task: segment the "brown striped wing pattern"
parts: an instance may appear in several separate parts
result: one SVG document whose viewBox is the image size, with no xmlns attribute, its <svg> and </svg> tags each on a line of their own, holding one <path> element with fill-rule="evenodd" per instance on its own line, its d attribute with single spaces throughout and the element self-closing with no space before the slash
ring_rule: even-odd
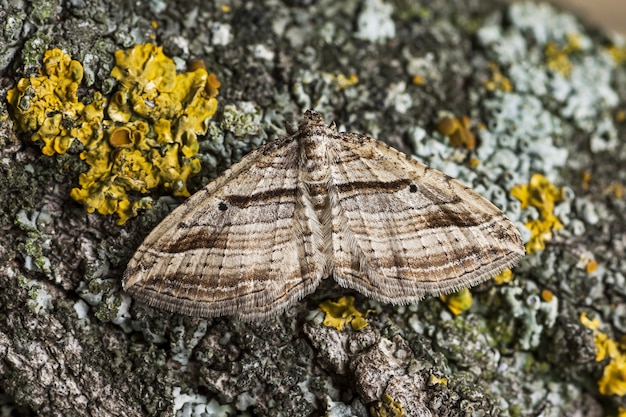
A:
<svg viewBox="0 0 626 417">
<path fill-rule="evenodd" d="M 524 254 L 523 243 L 519 232 L 502 211 L 476 192 L 452 178 L 378 141 L 360 135 L 345 133 L 340 141 L 335 141 L 335 159 L 341 163 L 332 164 L 332 186 L 329 193 L 332 204 L 334 279 L 342 286 L 355 289 L 371 298 L 396 304 L 415 302 L 427 295 L 448 293 L 483 282 L 516 263 Z"/>
<path fill-rule="evenodd" d="M 447 293 L 482 282 L 516 263 L 525 254 L 519 231 L 500 210 L 473 190 L 453 179 L 376 140 L 354 133 L 340 133 L 332 126 L 326 126 L 320 113 L 307 111 L 298 129 L 293 135 L 278 139 L 252 152 L 177 208 L 148 235 L 129 263 L 123 279 L 124 289 L 141 302 L 173 312 L 202 317 L 233 315 L 242 319 L 257 319 L 278 314 L 317 288 L 322 279 L 333 277 L 339 285 L 356 290 L 371 298 L 396 304 L 414 303 L 425 296 Z"/>
<path fill-rule="evenodd" d="M 322 268 L 324 264 L 314 252 L 315 239 L 320 233 L 314 233 L 319 227 L 314 217 L 309 215 L 306 201 L 302 196 L 298 179 L 298 144 L 289 137 L 274 141 L 252 152 L 217 179 L 196 193 L 164 219 L 146 238 L 131 260 L 125 273 L 123 287 L 137 300 L 158 308 L 194 316 L 206 317 L 232 315 L 245 319 L 265 316 L 282 310 L 316 289 L 324 272 Z"/>
</svg>

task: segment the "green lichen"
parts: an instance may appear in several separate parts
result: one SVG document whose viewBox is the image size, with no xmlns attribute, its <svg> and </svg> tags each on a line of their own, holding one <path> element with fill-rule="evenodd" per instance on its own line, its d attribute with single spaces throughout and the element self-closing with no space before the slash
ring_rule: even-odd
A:
<svg viewBox="0 0 626 417">
<path fill-rule="evenodd" d="M 36 33 L 31 37 L 25 41 L 23 50 L 21 54 L 24 66 L 27 68 L 37 68 L 40 64 L 42 55 L 46 52 L 47 47 L 51 41 L 51 36 L 43 33 Z"/>
<path fill-rule="evenodd" d="M 119 316 L 119 310 L 122 304 L 122 300 L 119 294 L 115 295 L 109 295 L 99 304 L 97 309 L 94 314 L 100 321 L 104 322 L 108 322 L 113 320 Z"/>
<path fill-rule="evenodd" d="M 220 123 L 221 130 L 230 132 L 236 137 L 243 137 L 258 134 L 261 129 L 261 122 L 262 112 L 261 108 L 250 103 L 241 103 L 239 107 L 231 104 L 225 106 Z"/>
<path fill-rule="evenodd" d="M 17 249 L 24 258 L 24 265 L 27 270 L 37 271 L 42 273 L 49 277 L 53 277 L 54 272 L 51 266 L 51 260 L 45 255 L 46 251 L 45 249 L 50 244 L 48 238 L 39 231 L 33 219 L 29 219 L 27 213 L 20 211 L 16 217 L 16 225 L 26 232 L 25 238 L 17 244 Z"/>
<path fill-rule="evenodd" d="M 51 307 L 53 297 L 46 290 L 43 284 L 39 281 L 29 279 L 23 275 L 19 275 L 17 281 L 19 287 L 25 289 L 28 295 L 27 305 L 32 313 L 39 314 L 47 310 Z"/>
</svg>

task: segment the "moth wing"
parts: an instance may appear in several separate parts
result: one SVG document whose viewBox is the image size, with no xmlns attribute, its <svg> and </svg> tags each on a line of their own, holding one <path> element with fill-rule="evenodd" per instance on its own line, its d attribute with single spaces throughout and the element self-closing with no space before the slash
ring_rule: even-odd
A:
<svg viewBox="0 0 626 417">
<path fill-rule="evenodd" d="M 380 301 L 401 304 L 415 302 L 427 295 L 437 295 L 450 292 L 482 282 L 516 263 L 525 254 L 520 234 L 514 224 L 493 204 L 468 187 L 446 175 L 421 163 L 381 142 L 357 134 L 343 133 L 334 150 L 336 163 L 331 167 L 332 185 L 330 190 L 333 228 L 334 278 L 341 286 L 351 288 Z"/>
<path fill-rule="evenodd" d="M 301 298 L 315 290 L 323 274 L 324 262 L 313 251 L 318 246 L 313 240 L 320 234 L 313 232 L 320 226 L 307 211 L 298 182 L 297 143 L 291 136 L 271 142 L 252 152 L 169 214 L 146 238 L 131 260 L 124 275 L 123 287 L 137 300 L 152 306 L 174 312 L 203 317 L 234 315 L 244 319 L 252 319 L 279 313 Z"/>
</svg>

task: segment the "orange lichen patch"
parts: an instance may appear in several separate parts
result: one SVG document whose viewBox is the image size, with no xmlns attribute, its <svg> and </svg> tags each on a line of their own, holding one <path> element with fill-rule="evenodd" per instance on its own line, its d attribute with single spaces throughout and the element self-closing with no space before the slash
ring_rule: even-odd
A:
<svg viewBox="0 0 626 417">
<path fill-rule="evenodd" d="M 411 79 L 412 84 L 416 85 L 421 86 L 425 85 L 425 78 L 421 75 L 417 74 L 419 75 L 414 75 Z"/>
<path fill-rule="evenodd" d="M 473 297 L 471 292 L 468 288 L 464 288 L 459 291 L 455 293 L 440 296 L 440 300 L 446 304 L 448 308 L 454 315 L 458 315 L 468 310 L 471 306 L 473 301 Z"/>
<path fill-rule="evenodd" d="M 441 134 L 450 138 L 450 145 L 454 147 L 464 147 L 468 149 L 474 149 L 476 145 L 476 140 L 474 135 L 471 131 L 471 121 L 469 117 L 464 116 L 460 119 L 449 116 L 445 116 L 438 121 L 436 129 Z"/>
<path fill-rule="evenodd" d="M 548 68 L 563 75 L 563 76 L 568 77 L 572 70 L 573 66 L 569 58 L 569 56 L 573 53 L 581 50 L 581 46 L 580 37 L 575 34 L 569 34 L 567 37 L 567 42 L 565 46 L 559 47 L 555 42 L 551 41 L 547 43 L 544 51 L 546 62 Z"/>
<path fill-rule="evenodd" d="M 626 121 L 626 110 L 617 110 L 615 114 L 615 120 L 619 123 Z"/>
<path fill-rule="evenodd" d="M 596 271 L 598 267 L 598 264 L 594 257 L 592 253 L 584 251 L 579 254 L 579 258 L 576 264 L 576 268 L 583 270 L 590 274 Z"/>
<path fill-rule="evenodd" d="M 370 415 L 377 417 L 401 417 L 405 415 L 405 412 L 403 406 L 399 401 L 395 401 L 389 394 L 383 394 L 381 400 L 376 402 L 376 404 L 370 407 Z"/>
<path fill-rule="evenodd" d="M 479 166 L 480 165 L 480 161 L 478 158 L 474 157 L 470 157 L 468 161 L 468 166 L 471 168 L 475 168 Z"/>
<path fill-rule="evenodd" d="M 540 218 L 528 222 L 524 225 L 531 231 L 531 238 L 526 244 L 526 251 L 529 254 L 545 249 L 545 242 L 551 240 L 553 231 L 559 230 L 563 228 L 562 224 L 554 214 L 554 209 L 555 203 L 564 199 L 564 189 L 555 186 L 546 178 L 542 175 L 536 174 L 531 177 L 529 184 L 517 185 L 511 189 L 511 194 L 520 201 L 523 209 L 532 206 L 538 209 L 540 214 Z"/>
<path fill-rule="evenodd" d="M 587 273 L 592 273 L 596 271 L 598 266 L 598 262 L 592 259 L 587 262 L 585 269 Z"/>
<path fill-rule="evenodd" d="M 490 91 L 499 90 L 503 91 L 508 92 L 512 91 L 513 87 L 509 79 L 502 74 L 497 64 L 493 63 L 489 63 L 488 67 L 491 73 L 491 78 L 483 83 L 486 89 Z"/>
<path fill-rule="evenodd" d="M 582 174 L 581 185 L 582 189 L 586 191 L 589 189 L 590 183 L 592 176 L 590 171 L 586 170 L 584 170 Z"/>
<path fill-rule="evenodd" d="M 353 73 L 354 74 L 350 74 L 347 78 L 344 74 L 338 74 L 335 78 L 336 83 L 337 81 L 337 90 L 342 90 L 358 83 L 359 79 L 357 75 Z"/>
<path fill-rule="evenodd" d="M 553 300 L 554 296 L 554 294 L 550 291 L 546 289 L 543 289 L 541 292 L 541 298 L 546 302 L 550 302 Z"/>
<path fill-rule="evenodd" d="M 133 145 L 137 140 L 137 135 L 133 132 L 126 126 L 123 126 L 113 130 L 109 135 L 109 144 L 115 148 L 122 147 L 129 147 Z"/>
<path fill-rule="evenodd" d="M 513 273 L 511 269 L 506 269 L 499 274 L 494 277 L 493 279 L 496 283 L 496 284 L 500 285 L 511 282 L 513 279 Z"/>
<path fill-rule="evenodd" d="M 614 181 L 608 185 L 604 191 L 604 194 L 619 199 L 623 198 L 624 194 L 624 187 L 621 183 Z"/>
<path fill-rule="evenodd" d="M 15 88 L 7 91 L 7 98 L 19 131 L 34 131 L 31 139 L 36 142 L 40 141 L 44 143 L 42 151 L 45 155 L 51 156 L 57 153 L 62 154 L 68 150 L 74 139 L 80 139 L 83 143 L 99 132 L 99 124 L 103 117 L 103 108 L 106 100 L 98 93 L 94 94 L 91 104 L 87 106 L 78 99 L 77 92 L 80 83 L 83 77 L 83 69 L 80 63 L 58 49 L 54 49 L 45 52 L 43 60 L 43 67 L 38 76 L 21 79 Z"/>
<path fill-rule="evenodd" d="M 212 74 L 209 74 L 207 79 L 207 83 L 205 87 L 205 93 L 212 97 L 214 97 L 218 94 L 218 90 L 221 85 L 215 74 L 211 73 Z"/>
<path fill-rule="evenodd" d="M 346 324 L 351 324 L 352 328 L 357 331 L 360 330 L 368 325 L 367 321 L 364 319 L 363 314 L 354 307 L 354 297 L 350 296 L 343 296 L 336 302 L 328 300 L 323 302 L 319 305 L 319 309 L 325 313 L 324 326 L 333 327 L 340 331 L 341 331 Z"/>
<path fill-rule="evenodd" d="M 600 393 L 607 396 L 612 395 L 622 396 L 626 395 L 626 353 L 624 349 L 624 344 L 611 339 L 608 335 L 598 330 L 600 326 L 600 322 L 598 318 L 591 320 L 587 317 L 586 313 L 582 313 L 580 317 L 581 324 L 594 331 L 594 342 L 596 346 L 596 362 L 600 362 L 608 359 L 608 363 L 605 365 L 601 379 L 598 382 L 598 388 Z"/>
</svg>

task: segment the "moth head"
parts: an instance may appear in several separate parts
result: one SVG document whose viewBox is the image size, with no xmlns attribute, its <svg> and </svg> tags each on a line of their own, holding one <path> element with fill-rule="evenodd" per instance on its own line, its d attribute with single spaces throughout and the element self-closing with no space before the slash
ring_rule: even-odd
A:
<svg viewBox="0 0 626 417">
<path fill-rule="evenodd" d="M 324 126 L 325 124 L 322 114 L 316 111 L 310 109 L 305 111 L 304 116 L 300 124 L 300 128 L 307 126 Z"/>
</svg>

